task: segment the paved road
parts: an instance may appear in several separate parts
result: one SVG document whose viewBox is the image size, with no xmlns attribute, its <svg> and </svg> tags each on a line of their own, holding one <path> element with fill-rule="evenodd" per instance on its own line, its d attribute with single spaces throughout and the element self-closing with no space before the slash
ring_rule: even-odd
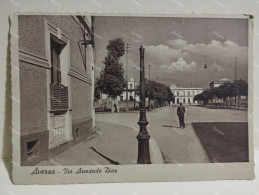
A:
<svg viewBox="0 0 259 195">
<path fill-rule="evenodd" d="M 180 129 L 176 112 L 176 107 L 171 107 L 167 106 L 147 113 L 147 118 L 149 122 L 148 131 L 152 138 L 154 138 L 160 148 L 165 163 L 194 163 L 221 162 L 246 161 L 248 157 L 247 150 L 247 111 L 224 109 L 215 109 L 193 106 L 186 107 L 186 115 L 185 119 L 186 125 L 186 129 Z M 137 123 L 139 116 L 138 112 L 130 112 L 128 113 L 104 113 L 96 114 L 96 121 L 119 124 L 131 127 L 138 131 L 138 127 Z"/>
<path fill-rule="evenodd" d="M 37 165 L 43 166 L 58 165 L 98 165 L 121 164 L 137 164 L 137 139 L 135 139 L 137 134 L 132 128 L 114 124 L 109 124 L 101 122 L 97 122 L 96 125 L 97 133 L 91 137 L 70 148 L 64 152 L 49 160 L 43 161 Z"/>
</svg>

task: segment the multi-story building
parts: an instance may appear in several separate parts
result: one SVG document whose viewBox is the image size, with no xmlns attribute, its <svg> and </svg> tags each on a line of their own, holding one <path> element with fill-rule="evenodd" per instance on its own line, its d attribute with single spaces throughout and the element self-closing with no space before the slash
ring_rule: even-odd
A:
<svg viewBox="0 0 259 195">
<path fill-rule="evenodd" d="M 173 104 L 179 104 L 181 102 L 185 104 L 197 104 L 198 102 L 193 100 L 194 96 L 203 92 L 203 89 L 201 88 L 186 88 L 178 87 L 174 84 L 173 83 L 170 87 L 171 90 L 175 98 Z"/>
<path fill-rule="evenodd" d="M 220 86 L 226 83 L 233 83 L 233 81 L 229 79 L 225 78 L 222 79 L 218 80 L 220 81 L 213 81 L 208 85 L 210 85 L 210 89 L 212 89 Z"/>
<path fill-rule="evenodd" d="M 135 99 L 138 103 L 139 99 L 139 95 L 136 94 L 136 90 L 137 90 L 139 84 L 133 79 L 135 78 L 130 78 L 130 80 L 128 82 L 128 100 L 133 101 Z M 126 88 L 125 91 L 124 90 L 120 97 L 120 100 L 124 100 L 122 101 L 126 100 L 127 94 L 126 96 L 127 92 L 126 94 Z"/>
<path fill-rule="evenodd" d="M 138 103 L 139 101 L 139 95 L 136 94 L 136 91 L 139 84 L 135 81 L 134 82 L 134 78 L 130 78 L 130 79 L 127 84 L 128 84 L 128 99 L 129 101 L 133 101 L 135 99 Z M 127 88 L 125 88 L 121 95 L 116 98 L 120 101 L 126 101 L 127 94 L 126 89 Z M 105 94 L 101 93 L 101 99 L 106 99 L 108 98 L 107 94 Z"/>
<path fill-rule="evenodd" d="M 21 145 L 21 165 L 34 165 L 42 161 L 52 157 L 64 151 L 87 137 L 93 133 L 94 118 L 93 101 L 93 92 L 94 88 L 93 80 L 94 76 L 93 67 L 94 54 L 93 49 L 93 33 L 91 29 L 93 19 L 91 17 L 73 16 L 28 15 L 24 16 L 18 16 L 19 50 L 20 105 Z"/>
</svg>

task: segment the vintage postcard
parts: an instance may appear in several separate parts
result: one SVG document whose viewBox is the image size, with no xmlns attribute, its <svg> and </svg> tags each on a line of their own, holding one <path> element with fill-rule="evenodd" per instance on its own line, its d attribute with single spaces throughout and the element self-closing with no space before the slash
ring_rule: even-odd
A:
<svg viewBox="0 0 259 195">
<path fill-rule="evenodd" d="M 254 179 L 252 101 L 253 95 L 252 65 L 253 25 L 253 15 L 143 15 L 64 13 L 16 13 L 11 16 L 11 40 L 13 137 L 13 182 L 17 184 L 48 184 L 71 183 L 179 181 L 250 179 Z"/>
</svg>

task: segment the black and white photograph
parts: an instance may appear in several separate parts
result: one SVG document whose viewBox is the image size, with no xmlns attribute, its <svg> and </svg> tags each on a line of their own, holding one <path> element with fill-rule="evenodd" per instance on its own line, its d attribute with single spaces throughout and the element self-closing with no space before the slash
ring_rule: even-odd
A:
<svg viewBox="0 0 259 195">
<path fill-rule="evenodd" d="M 50 167 L 60 167 L 56 174 L 87 174 L 91 173 L 96 174 L 101 173 L 118 174 L 120 168 L 131 166 L 140 169 L 136 175 L 141 174 L 141 167 L 147 168 L 156 165 L 170 170 L 169 164 L 183 170 L 191 165 L 205 167 L 213 165 L 220 169 L 225 166 L 240 163 L 244 165 L 252 163 L 251 124 L 249 120 L 251 87 L 250 68 L 250 16 L 234 17 L 163 16 L 99 15 L 17 14 L 17 34 L 13 33 L 12 38 L 17 41 L 18 48 L 13 47 L 11 51 L 17 52 L 17 65 L 12 65 L 12 71 L 18 75 L 16 81 L 18 98 L 13 97 L 13 104 L 19 107 L 17 111 L 17 136 L 20 142 L 15 142 L 16 155 L 15 160 L 16 166 L 30 168 L 29 175 L 52 174 Z M 242 177 L 242 173 L 235 173 L 235 177 Z M 149 175 L 157 173 L 153 168 Z M 72 170 L 70 166 L 80 167 Z M 221 170 L 227 175 L 229 171 Z M 115 181 L 122 182 L 119 177 Z"/>
</svg>

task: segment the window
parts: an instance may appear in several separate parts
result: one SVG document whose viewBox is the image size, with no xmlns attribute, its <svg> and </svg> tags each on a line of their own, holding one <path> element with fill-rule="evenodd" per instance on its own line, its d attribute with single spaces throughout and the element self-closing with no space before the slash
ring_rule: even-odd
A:
<svg viewBox="0 0 259 195">
<path fill-rule="evenodd" d="M 131 82 L 130 87 L 130 89 L 133 89 L 133 86 Z"/>
<path fill-rule="evenodd" d="M 62 74 L 61 72 L 63 67 L 61 67 L 61 63 L 63 59 L 64 55 L 64 53 L 62 56 L 62 51 L 63 51 L 66 45 L 66 43 L 56 37 L 57 36 L 51 35 L 50 45 L 51 53 L 51 83 L 54 84 L 61 84 L 65 85 L 68 83 L 64 82 L 65 77 L 63 78 L 62 79 Z"/>
<path fill-rule="evenodd" d="M 51 82 L 50 86 L 51 98 L 51 109 L 54 110 L 63 110 L 68 108 L 68 88 L 63 84 L 66 84 L 65 79 L 65 75 L 63 79 L 62 77 L 61 56 L 62 51 L 66 45 L 65 43 L 53 35 L 52 34 L 50 42 L 51 62 Z"/>
</svg>

